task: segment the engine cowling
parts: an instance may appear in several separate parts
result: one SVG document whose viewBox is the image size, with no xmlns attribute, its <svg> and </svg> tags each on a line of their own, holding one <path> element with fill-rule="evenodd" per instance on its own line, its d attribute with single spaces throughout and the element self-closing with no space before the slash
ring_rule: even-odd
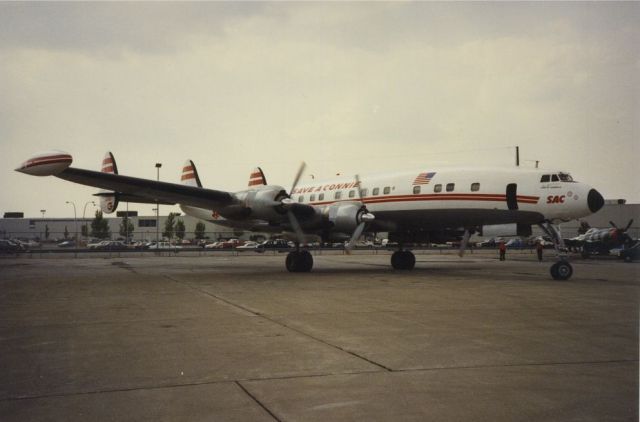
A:
<svg viewBox="0 0 640 422">
<path fill-rule="evenodd" d="M 328 206 L 324 211 L 326 217 L 332 226 L 331 230 L 349 234 L 354 232 L 358 225 L 364 221 L 372 220 L 373 216 L 369 214 L 366 208 L 362 203 L 357 202 L 347 203 L 343 202 Z"/>
</svg>

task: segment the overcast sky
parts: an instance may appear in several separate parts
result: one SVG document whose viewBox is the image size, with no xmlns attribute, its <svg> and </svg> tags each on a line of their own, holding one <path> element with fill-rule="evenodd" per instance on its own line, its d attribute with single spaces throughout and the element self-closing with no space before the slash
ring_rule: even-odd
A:
<svg viewBox="0 0 640 422">
<path fill-rule="evenodd" d="M 289 185 L 301 160 L 308 162 L 306 180 L 342 174 L 365 173 L 411 167 L 427 170 L 436 165 L 511 166 L 514 162 L 513 146 L 520 145 L 522 165 L 531 166 L 538 159 L 543 167 L 566 170 L 601 191 L 606 198 L 624 198 L 639 203 L 640 67 L 640 3 L 279 3 L 4 3 L 0 8 L 0 212 L 24 211 L 26 216 L 39 216 L 42 208 L 48 217 L 66 217 L 74 213 L 66 201 L 75 201 L 79 212 L 96 190 L 53 178 L 37 178 L 12 171 L 35 152 L 53 149 L 69 152 L 74 158 L 73 166 L 98 170 L 105 151 L 113 151 L 121 174 L 155 179 L 155 162 L 162 162 L 161 180 L 178 181 L 183 161 L 194 159 L 205 187 L 234 191 L 245 188 L 251 168 L 261 165 L 270 183 Z M 130 206 L 149 215 L 151 206 Z"/>
</svg>

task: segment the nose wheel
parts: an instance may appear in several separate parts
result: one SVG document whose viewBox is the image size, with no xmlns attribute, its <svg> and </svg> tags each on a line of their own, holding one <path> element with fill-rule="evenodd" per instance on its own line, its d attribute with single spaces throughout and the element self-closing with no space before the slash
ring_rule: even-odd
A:
<svg viewBox="0 0 640 422">
<path fill-rule="evenodd" d="M 558 229 L 549 222 L 542 224 L 539 225 L 542 229 L 553 241 L 558 259 L 559 260 L 550 267 L 550 274 L 554 280 L 567 280 L 573 275 L 573 268 L 566 259 L 566 256 L 564 243 Z"/>
<path fill-rule="evenodd" d="M 572 276 L 573 272 L 573 268 L 568 262 L 564 261 L 559 261 L 554 264 L 550 267 L 550 272 L 554 280 L 568 280 Z"/>
<path fill-rule="evenodd" d="M 411 251 L 405 250 L 400 250 L 394 252 L 391 258 L 391 263 L 392 267 L 396 270 L 411 270 L 414 268 L 416 260 L 414 255 Z"/>
<path fill-rule="evenodd" d="M 310 272 L 313 266 L 313 258 L 310 252 L 306 250 L 297 250 L 288 253 L 286 260 L 286 267 L 289 272 Z"/>
</svg>

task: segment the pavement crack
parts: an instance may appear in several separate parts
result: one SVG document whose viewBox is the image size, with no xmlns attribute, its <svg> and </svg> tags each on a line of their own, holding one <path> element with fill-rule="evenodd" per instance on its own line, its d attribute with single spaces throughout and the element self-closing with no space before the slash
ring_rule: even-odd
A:
<svg viewBox="0 0 640 422">
<path fill-rule="evenodd" d="M 392 372 L 392 369 L 380 363 L 374 361 L 355 352 L 346 349 L 303 331 L 297 328 L 292 327 L 284 323 L 269 317 L 259 312 L 235 303 L 227 299 L 199 288 L 193 286 L 187 282 L 184 282 L 169 276 L 163 276 L 170 280 L 188 287 L 189 288 L 216 299 L 229 305 L 235 307 L 256 317 L 261 318 L 281 327 L 302 335 L 327 346 L 357 358 L 377 367 L 385 371 Z"/>
<path fill-rule="evenodd" d="M 275 420 L 279 422 L 281 422 L 281 419 L 280 419 L 263 403 L 244 386 L 239 382 L 237 381 L 236 380 L 235 384 L 256 403 L 263 409 Z"/>
</svg>

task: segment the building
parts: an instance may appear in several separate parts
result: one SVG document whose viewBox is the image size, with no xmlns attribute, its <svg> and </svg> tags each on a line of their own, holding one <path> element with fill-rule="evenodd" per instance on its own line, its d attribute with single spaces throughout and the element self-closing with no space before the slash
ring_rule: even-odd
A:
<svg viewBox="0 0 640 422">
<path fill-rule="evenodd" d="M 79 238 L 82 238 L 82 225 L 86 224 L 90 228 L 93 218 L 78 218 L 76 222 L 73 218 L 1 218 L 0 223 L 0 238 L 36 239 L 40 241 L 47 240 L 53 241 L 73 238 L 77 229 Z M 167 216 L 159 216 L 159 228 L 156 224 L 156 216 L 131 216 L 129 218 L 134 228 L 132 240 L 155 240 L 157 235 L 162 236 Z M 205 227 L 205 237 L 214 240 L 221 238 L 237 237 L 241 236 L 248 237 L 249 233 L 245 233 L 204 221 Z M 185 239 L 195 239 L 195 227 L 199 220 L 190 216 L 178 216 L 176 220 L 181 219 L 185 225 Z M 113 239 L 124 238 L 119 233 L 123 218 L 119 217 L 106 217 Z"/>
</svg>

